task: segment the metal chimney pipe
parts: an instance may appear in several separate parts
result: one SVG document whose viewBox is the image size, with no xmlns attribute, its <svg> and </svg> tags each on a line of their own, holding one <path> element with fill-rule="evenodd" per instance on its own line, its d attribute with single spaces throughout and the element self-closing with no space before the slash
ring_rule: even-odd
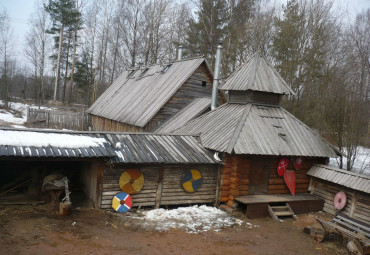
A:
<svg viewBox="0 0 370 255">
<path fill-rule="evenodd" d="M 222 48 L 223 50 L 222 44 L 220 41 L 217 47 L 215 64 L 214 75 L 212 93 L 211 110 L 212 110 L 216 109 L 217 105 L 218 93 L 218 85 L 220 77 L 220 70 L 222 55 Z"/>
<path fill-rule="evenodd" d="M 178 50 L 177 59 L 178 61 L 182 60 L 183 50 L 183 46 L 181 45 L 179 45 Z"/>
</svg>

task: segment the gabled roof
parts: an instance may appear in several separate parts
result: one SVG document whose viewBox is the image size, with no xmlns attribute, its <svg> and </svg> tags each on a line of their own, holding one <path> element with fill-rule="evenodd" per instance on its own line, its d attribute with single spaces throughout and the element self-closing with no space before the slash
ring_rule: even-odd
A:
<svg viewBox="0 0 370 255">
<path fill-rule="evenodd" d="M 281 107 L 255 105 L 253 104 L 233 104 L 227 103 L 206 114 L 203 115 L 189 122 L 182 127 L 174 131 L 174 133 L 183 134 L 195 134 L 200 135 L 201 141 L 206 148 L 222 152 L 241 154 L 266 155 L 302 156 L 319 157 L 334 157 L 337 155 L 334 147 L 322 138 L 307 126 Z"/>
<path fill-rule="evenodd" d="M 234 73 L 227 78 L 223 84 L 219 86 L 219 89 L 224 90 L 232 90 L 245 91 L 249 90 L 281 94 L 289 94 L 293 95 L 295 94 L 284 80 L 279 74 L 273 66 L 262 56 L 257 52 L 244 64 L 237 69 Z"/>
<path fill-rule="evenodd" d="M 0 159 L 11 159 L 28 158 L 39 159 L 78 160 L 97 159 L 108 160 L 113 163 L 159 163 L 182 164 L 216 164 L 212 157 L 211 152 L 204 148 L 199 142 L 197 137 L 186 135 L 166 135 L 142 133 L 85 132 L 44 130 L 16 129 L 0 129 Z"/>
<path fill-rule="evenodd" d="M 142 67 L 139 71 L 138 69 L 126 71 L 117 78 L 114 82 L 97 100 L 88 110 L 88 113 L 109 119 L 137 126 L 144 127 L 154 116 L 161 108 L 176 92 L 181 86 L 203 62 L 210 70 L 206 60 L 202 57 L 197 58 L 178 61 L 168 64 L 159 64 L 147 67 Z M 170 67 L 164 72 L 167 66 Z"/>
<path fill-rule="evenodd" d="M 170 133 L 175 130 L 181 127 L 186 123 L 191 120 L 197 117 L 210 107 L 211 103 L 211 98 L 196 98 L 189 104 L 176 114 L 163 124 L 156 130 L 155 129 L 155 133 Z"/>
<path fill-rule="evenodd" d="M 307 173 L 307 175 L 321 179 L 327 181 L 334 183 L 356 190 L 364 192 L 370 194 L 370 176 L 365 175 L 352 172 L 332 167 L 325 165 L 321 165 L 317 164 L 312 167 Z"/>
</svg>

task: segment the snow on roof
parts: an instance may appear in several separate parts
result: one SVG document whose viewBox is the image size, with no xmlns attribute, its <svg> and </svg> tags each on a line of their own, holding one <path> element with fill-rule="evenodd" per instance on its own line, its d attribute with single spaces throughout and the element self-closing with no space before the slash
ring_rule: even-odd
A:
<svg viewBox="0 0 370 255">
<path fill-rule="evenodd" d="M 33 146 L 38 147 L 48 147 L 71 148 L 92 147 L 96 147 L 103 146 L 103 142 L 104 143 L 108 142 L 103 138 L 99 138 L 87 136 L 69 134 L 57 133 L 46 133 L 25 131 L 21 132 L 17 131 L 5 130 L 0 130 L 0 144 L 3 145 L 22 147 L 29 147 Z"/>
</svg>

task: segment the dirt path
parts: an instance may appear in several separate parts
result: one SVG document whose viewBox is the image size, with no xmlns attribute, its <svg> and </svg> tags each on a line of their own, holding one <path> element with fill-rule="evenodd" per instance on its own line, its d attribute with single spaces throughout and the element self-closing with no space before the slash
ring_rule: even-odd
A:
<svg viewBox="0 0 370 255">
<path fill-rule="evenodd" d="M 119 217 L 105 211 L 94 209 L 86 209 L 74 210 L 70 216 L 64 218 L 47 215 L 46 206 L 16 206 L 0 207 L 0 254 L 101 254 L 234 254 L 321 254 L 347 254 L 345 248 L 338 242 L 330 242 L 318 243 L 314 241 L 302 231 L 303 226 L 313 223 L 312 215 L 299 215 L 297 222 L 289 219 L 281 223 L 277 223 L 268 218 L 253 220 L 247 219 L 242 213 L 238 213 L 237 217 L 259 227 L 248 228 L 245 224 L 225 229 L 218 232 L 210 231 L 197 234 L 191 234 L 178 230 L 173 230 L 166 232 L 157 232 L 140 228 L 135 224 L 135 220 Z"/>
</svg>

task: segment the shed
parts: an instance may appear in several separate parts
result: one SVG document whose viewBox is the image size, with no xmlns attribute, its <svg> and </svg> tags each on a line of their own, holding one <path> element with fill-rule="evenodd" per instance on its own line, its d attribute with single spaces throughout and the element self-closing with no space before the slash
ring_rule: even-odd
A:
<svg viewBox="0 0 370 255">
<path fill-rule="evenodd" d="M 341 210 L 337 210 L 334 206 L 334 197 L 338 192 L 343 191 L 346 195 L 347 201 L 345 206 L 341 211 L 341 213 L 356 219 L 367 222 L 370 222 L 370 176 L 360 174 L 324 165 L 316 164 L 306 173 L 311 177 L 310 190 L 311 194 L 320 197 L 325 200 L 323 211 L 336 215 Z"/>
<path fill-rule="evenodd" d="M 22 203 L 35 203 L 42 200 L 41 187 L 42 181 L 45 176 L 57 172 L 67 176 L 71 182 L 72 194 L 72 200 L 75 199 L 75 195 L 85 193 L 85 195 L 95 206 L 99 205 L 98 197 L 96 191 L 100 167 L 112 157 L 116 156 L 115 152 L 108 142 L 103 138 L 99 138 L 95 134 L 87 133 L 69 132 L 22 129 L 1 129 L 0 132 L 0 193 L 2 194 L 7 191 L 6 196 L 0 196 L 0 203 Z M 27 181 L 27 187 L 26 192 L 15 192 L 16 190 L 21 191 L 26 191 L 19 184 Z"/>
<path fill-rule="evenodd" d="M 22 198 L 25 202 L 30 198 L 40 200 L 40 189 L 43 178 L 54 171 L 58 171 L 69 177 L 72 183 L 72 187 L 78 187 L 93 204 L 96 208 L 111 208 L 112 199 L 114 195 L 120 192 L 119 180 L 121 175 L 125 170 L 134 168 L 139 170 L 144 176 L 144 185 L 141 191 L 133 196 L 133 206 L 153 206 L 202 203 L 214 203 L 218 198 L 218 178 L 219 164 L 214 160 L 210 151 L 201 146 L 197 137 L 185 135 L 159 135 L 144 133 L 80 132 L 41 130 L 26 130 L 2 129 L 0 133 L 0 158 L 1 164 L 0 177 L 0 193 L 11 187 L 20 178 L 31 180 L 28 195 L 22 192 Z M 186 192 L 181 185 L 183 175 L 191 169 L 197 169 L 202 175 L 202 183 L 197 191 L 192 193 Z M 21 194 L 16 194 L 19 198 Z"/>
<path fill-rule="evenodd" d="M 290 159 L 289 170 L 295 170 L 292 161 L 297 157 L 302 157 L 303 161 L 302 167 L 296 171 L 296 197 L 303 193 L 307 197 L 309 182 L 309 178 L 306 173 L 314 163 L 325 164 L 329 157 L 335 157 L 338 153 L 335 148 L 307 126 L 281 107 L 280 102 L 283 95 L 294 95 L 290 88 L 268 61 L 257 52 L 252 58 L 234 72 L 220 87 L 228 97 L 227 103 L 191 121 L 173 132 L 177 133 L 199 135 L 204 147 L 224 154 L 224 165 L 222 173 L 220 200 L 231 206 L 236 201 L 247 204 L 249 209 L 249 216 L 266 216 L 268 199 L 260 199 L 261 195 L 268 196 L 275 196 L 272 200 L 276 202 L 276 194 L 291 194 L 282 176 L 279 176 L 276 170 L 279 162 L 282 157 Z M 320 210 L 320 203 L 314 208 L 309 206 L 296 208 L 299 212 L 305 212 L 309 210 Z M 260 204 L 257 215 L 252 210 L 254 204 Z M 287 200 L 287 195 L 280 197 L 282 202 Z"/>
<path fill-rule="evenodd" d="M 132 196 L 133 200 L 133 206 L 153 206 L 157 208 L 162 205 L 176 205 L 206 203 L 213 204 L 218 198 L 218 163 L 214 161 L 210 151 L 201 146 L 196 137 L 183 135 L 164 135 L 143 133 L 129 134 L 117 134 L 105 134 L 105 136 L 113 145 L 119 157 L 111 161 L 111 163 L 105 166 L 103 173 L 102 196 L 101 208 L 110 208 L 113 196 L 120 191 L 119 182 L 120 175 L 127 169 L 138 169 L 144 176 L 144 186 L 140 192 Z M 193 193 L 186 192 L 181 186 L 181 182 L 184 174 L 192 169 L 197 169 L 202 175 L 203 181 L 199 189 Z"/>
<path fill-rule="evenodd" d="M 211 98 L 211 93 L 212 73 L 207 62 L 204 57 L 196 57 L 198 58 L 179 60 L 165 64 L 159 64 L 131 69 L 122 73 L 113 83 L 96 101 L 88 110 L 92 120 L 93 130 L 98 131 L 143 132 L 151 132 L 159 128 L 163 123 L 167 121 L 185 107 L 191 104 L 195 104 L 194 100 L 198 98 Z M 187 114 L 187 118 L 195 118 L 198 113 L 194 113 L 193 117 Z M 223 101 L 223 97 L 220 95 L 218 100 Z"/>
</svg>

